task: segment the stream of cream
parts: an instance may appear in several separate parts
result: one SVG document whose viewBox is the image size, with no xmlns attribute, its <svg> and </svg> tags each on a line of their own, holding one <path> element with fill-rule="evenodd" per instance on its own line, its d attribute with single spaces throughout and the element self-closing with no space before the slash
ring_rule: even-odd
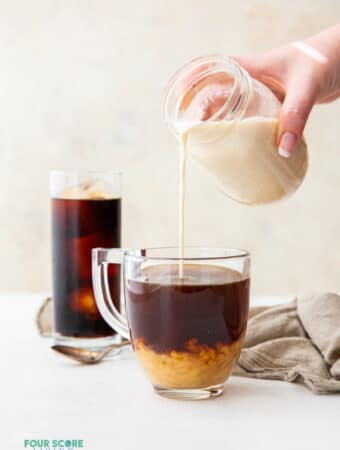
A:
<svg viewBox="0 0 340 450">
<path fill-rule="evenodd" d="M 187 133 L 182 133 L 180 137 L 179 167 L 179 208 L 178 212 L 179 250 L 179 276 L 182 280 L 184 275 L 183 272 L 184 246 L 184 239 L 185 217 L 185 200 L 186 180 L 187 150 L 186 145 L 187 137 Z"/>
</svg>

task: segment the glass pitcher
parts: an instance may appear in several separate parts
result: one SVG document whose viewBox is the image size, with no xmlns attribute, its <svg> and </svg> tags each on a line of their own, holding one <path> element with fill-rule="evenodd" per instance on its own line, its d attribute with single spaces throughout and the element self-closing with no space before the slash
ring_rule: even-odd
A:
<svg viewBox="0 0 340 450">
<path fill-rule="evenodd" d="M 291 158 L 285 158 L 279 155 L 276 147 L 278 120 L 281 104 L 279 100 L 267 86 L 250 76 L 247 71 L 232 59 L 219 55 L 213 55 L 196 59 L 185 65 L 175 73 L 168 83 L 163 96 L 163 110 L 166 123 L 177 138 L 184 142 L 189 155 L 208 171 L 223 192 L 237 201 L 248 204 L 269 203 L 290 195 L 300 186 L 305 176 L 308 164 L 307 149 L 304 139 L 299 140 Z"/>
</svg>

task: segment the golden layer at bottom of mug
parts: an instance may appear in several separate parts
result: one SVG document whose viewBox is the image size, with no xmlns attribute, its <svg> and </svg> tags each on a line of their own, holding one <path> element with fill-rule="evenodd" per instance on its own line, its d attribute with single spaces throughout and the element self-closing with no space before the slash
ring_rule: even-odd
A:
<svg viewBox="0 0 340 450">
<path fill-rule="evenodd" d="M 185 347 L 187 351 L 177 351 L 173 350 L 167 353 L 157 353 L 145 344 L 142 338 L 134 339 L 134 346 L 136 355 L 143 368 L 150 378 L 153 384 L 165 387 L 187 389 L 204 388 L 210 386 L 222 384 L 227 380 L 233 369 L 240 355 L 244 339 L 244 332 L 238 340 L 228 345 L 218 342 L 214 346 L 202 345 L 197 344 L 197 339 L 192 339 L 187 342 Z"/>
</svg>

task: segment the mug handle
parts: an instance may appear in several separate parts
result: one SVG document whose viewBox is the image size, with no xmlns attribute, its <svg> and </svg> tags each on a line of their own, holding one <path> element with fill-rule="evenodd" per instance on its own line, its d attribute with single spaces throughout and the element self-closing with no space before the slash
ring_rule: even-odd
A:
<svg viewBox="0 0 340 450">
<path fill-rule="evenodd" d="M 128 324 L 127 320 L 117 309 L 112 300 L 109 287 L 108 268 L 108 264 L 118 264 L 122 265 L 123 261 L 123 257 L 126 249 L 114 249 L 96 248 L 92 250 L 92 280 L 96 303 L 100 313 L 109 326 L 123 337 L 130 340 Z M 121 295 L 124 297 L 124 293 L 122 289 Z"/>
</svg>

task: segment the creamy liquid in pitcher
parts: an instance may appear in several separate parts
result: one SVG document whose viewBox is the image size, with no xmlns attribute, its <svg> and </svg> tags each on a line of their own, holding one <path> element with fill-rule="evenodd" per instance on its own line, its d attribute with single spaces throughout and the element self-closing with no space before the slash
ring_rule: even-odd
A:
<svg viewBox="0 0 340 450">
<path fill-rule="evenodd" d="M 239 202 L 247 204 L 263 204 L 276 201 L 294 192 L 303 181 L 308 165 L 307 148 L 303 138 L 298 141 L 293 155 L 289 158 L 285 158 L 279 155 L 276 143 L 278 119 L 259 117 L 251 117 L 236 121 L 220 121 L 212 122 L 208 121 L 186 126 L 180 137 L 179 216 L 179 257 L 184 258 L 184 226 L 186 163 L 188 154 L 208 171 L 222 191 L 230 197 Z M 179 276 L 183 279 L 183 262 L 181 259 L 179 269 Z"/>
<path fill-rule="evenodd" d="M 239 202 L 249 204 L 262 204 L 276 201 L 294 192 L 303 181 L 308 165 L 307 149 L 304 139 L 300 139 L 297 143 L 294 152 L 290 158 L 285 158 L 279 155 L 276 143 L 278 124 L 278 120 L 273 118 L 257 117 L 251 117 L 236 121 L 230 121 L 202 122 L 186 130 L 186 147 L 188 154 L 210 173 L 221 190 L 230 197 Z"/>
</svg>

